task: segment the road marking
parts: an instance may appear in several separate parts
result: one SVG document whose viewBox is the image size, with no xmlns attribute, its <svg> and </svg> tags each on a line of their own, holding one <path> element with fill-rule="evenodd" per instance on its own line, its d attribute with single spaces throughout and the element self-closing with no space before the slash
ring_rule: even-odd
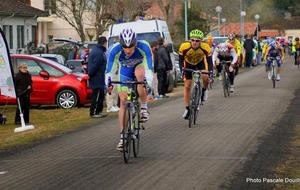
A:
<svg viewBox="0 0 300 190">
<path fill-rule="evenodd" d="M 9 172 L 7 171 L 0 171 L 0 175 L 4 175 L 5 174 Z"/>
</svg>

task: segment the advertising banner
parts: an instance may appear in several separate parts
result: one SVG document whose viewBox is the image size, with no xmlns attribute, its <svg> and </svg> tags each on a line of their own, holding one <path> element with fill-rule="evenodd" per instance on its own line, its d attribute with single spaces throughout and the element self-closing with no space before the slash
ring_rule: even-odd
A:
<svg viewBox="0 0 300 190">
<path fill-rule="evenodd" d="M 13 75 L 10 60 L 9 48 L 8 48 L 6 39 L 5 38 L 4 34 L 1 28 L 0 29 L 0 94 L 3 96 L 11 97 L 12 98 L 16 98 L 15 87 L 14 89 Z"/>
</svg>

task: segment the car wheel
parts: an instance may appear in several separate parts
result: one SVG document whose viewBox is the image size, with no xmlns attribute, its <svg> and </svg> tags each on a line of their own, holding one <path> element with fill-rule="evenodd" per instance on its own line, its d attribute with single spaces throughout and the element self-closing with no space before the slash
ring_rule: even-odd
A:
<svg viewBox="0 0 300 190">
<path fill-rule="evenodd" d="M 60 108 L 69 109 L 75 107 L 77 105 L 78 99 L 74 91 L 70 90 L 62 90 L 57 96 L 56 100 L 57 104 Z"/>
</svg>

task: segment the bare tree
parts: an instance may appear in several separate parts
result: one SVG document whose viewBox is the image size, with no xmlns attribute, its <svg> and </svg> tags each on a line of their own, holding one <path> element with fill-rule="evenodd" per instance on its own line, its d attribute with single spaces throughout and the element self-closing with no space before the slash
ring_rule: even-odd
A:
<svg viewBox="0 0 300 190">
<path fill-rule="evenodd" d="M 86 0 L 58 0 L 56 1 L 57 5 L 56 8 L 56 12 L 57 16 L 58 16 L 67 22 L 76 30 L 79 35 L 81 39 L 81 41 L 85 41 L 85 36 L 83 20 L 83 14 L 87 9 L 88 5 L 88 1 Z"/>
<path fill-rule="evenodd" d="M 91 24 L 95 27 L 96 35 L 97 36 L 98 36 L 104 32 L 108 27 L 111 23 L 112 24 L 114 19 L 113 16 L 114 10 L 113 12 L 114 6 L 114 5 L 112 2 L 112 0 L 89 0 L 89 4 L 88 9 L 91 14 L 90 15 Z"/>
<path fill-rule="evenodd" d="M 118 21 L 119 20 L 130 21 L 134 20 L 136 16 L 143 16 L 145 11 L 149 8 L 151 4 L 149 0 L 87 0 L 89 1 L 88 5 L 88 9 L 91 14 L 90 18 L 91 22 L 95 28 L 96 30 L 96 35 L 102 34 L 107 29 L 109 25 Z"/>
<path fill-rule="evenodd" d="M 122 19 L 126 21 L 131 21 L 135 19 L 137 15 L 138 16 L 144 16 L 146 10 L 151 7 L 152 3 L 152 1 L 150 0 L 112 0 L 112 3 L 115 4 L 115 11 L 114 18 L 117 19 Z"/>
</svg>

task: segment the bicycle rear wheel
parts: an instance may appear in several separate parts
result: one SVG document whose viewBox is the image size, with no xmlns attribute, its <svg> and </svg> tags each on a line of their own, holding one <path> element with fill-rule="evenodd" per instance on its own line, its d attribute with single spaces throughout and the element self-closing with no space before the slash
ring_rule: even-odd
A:
<svg viewBox="0 0 300 190">
<path fill-rule="evenodd" d="M 131 128 L 132 124 L 132 113 L 130 111 L 130 106 L 128 105 L 126 105 L 123 120 L 123 128 L 122 132 L 123 136 L 123 154 L 124 162 L 127 163 L 129 162 L 131 151 L 132 132 Z"/>
<path fill-rule="evenodd" d="M 140 141 L 141 136 L 140 135 L 141 126 L 140 119 L 140 113 L 139 115 L 140 111 L 139 106 L 138 106 L 135 111 L 135 117 L 134 115 L 132 122 L 133 120 L 134 137 L 136 138 L 133 138 L 133 149 L 134 157 L 137 157 L 139 153 Z"/>
</svg>

